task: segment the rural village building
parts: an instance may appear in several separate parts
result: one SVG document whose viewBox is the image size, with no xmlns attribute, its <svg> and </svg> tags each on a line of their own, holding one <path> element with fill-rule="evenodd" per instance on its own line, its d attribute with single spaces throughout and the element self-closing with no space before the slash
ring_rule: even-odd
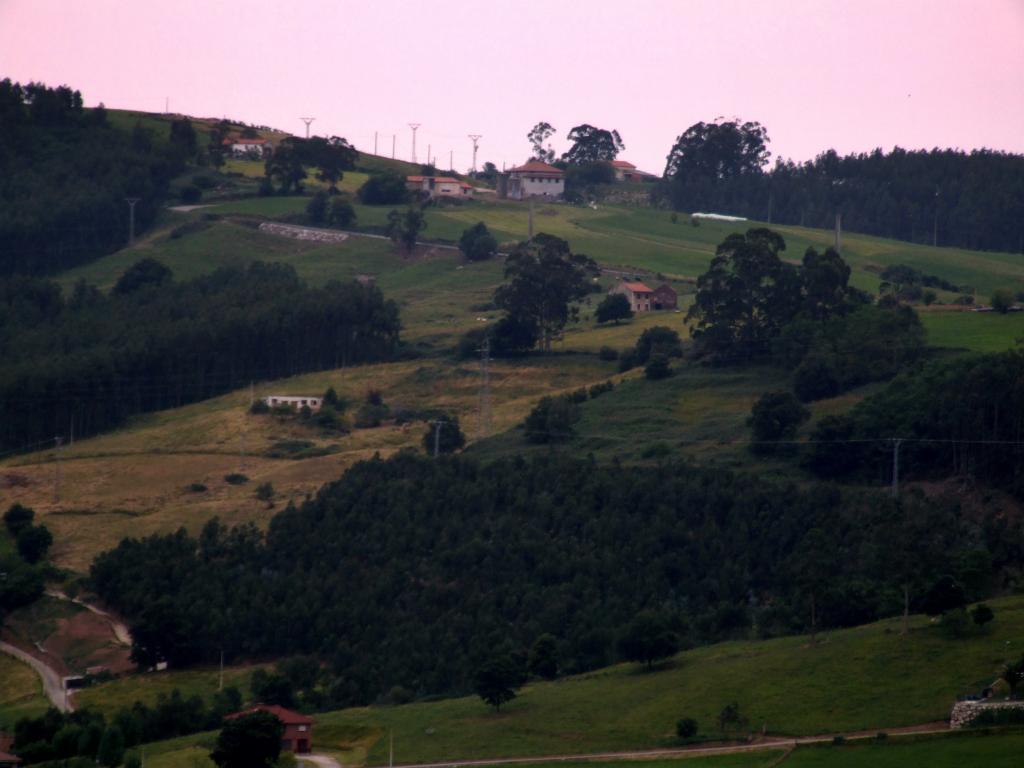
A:
<svg viewBox="0 0 1024 768">
<path fill-rule="evenodd" d="M 427 193 L 430 197 L 467 198 L 473 198 L 473 187 L 467 183 L 453 177 L 412 175 L 414 176 L 407 176 L 406 185 L 410 191 L 419 191 Z"/>
<path fill-rule="evenodd" d="M 245 710 L 225 716 L 225 720 L 234 720 L 258 712 L 267 712 L 274 715 L 284 726 L 281 743 L 281 751 L 288 751 L 298 754 L 306 754 L 312 751 L 312 726 L 315 722 L 312 718 L 276 705 L 257 704 Z"/>
<path fill-rule="evenodd" d="M 621 281 L 609 290 L 609 294 L 623 294 L 629 302 L 631 310 L 635 313 L 657 310 L 676 309 L 678 302 L 677 292 L 668 284 L 664 284 L 653 290 L 643 283 L 635 281 Z"/>
<path fill-rule="evenodd" d="M 262 400 L 272 408 L 279 406 L 287 406 L 298 410 L 304 407 L 309 407 L 311 411 L 319 411 L 322 405 L 322 397 L 302 396 L 269 395 Z"/>
<path fill-rule="evenodd" d="M 565 175 L 562 170 L 537 160 L 531 160 L 523 165 L 511 169 L 499 177 L 499 197 L 519 200 L 534 197 L 553 199 L 559 199 L 564 195 Z"/>
<path fill-rule="evenodd" d="M 641 182 L 647 179 L 657 178 L 652 174 L 638 170 L 636 166 L 628 161 L 620 160 L 614 160 L 611 163 L 617 181 L 634 182 Z"/>
<path fill-rule="evenodd" d="M 673 310 L 677 308 L 678 304 L 678 293 L 669 285 L 665 283 L 656 288 L 652 293 L 652 299 L 654 303 L 654 309 L 659 310 Z"/>
<path fill-rule="evenodd" d="M 653 291 L 642 282 L 636 282 L 622 281 L 611 288 L 609 293 L 616 294 L 616 293 L 624 295 L 629 302 L 631 310 L 635 313 L 649 311 L 652 309 L 652 297 Z"/>
<path fill-rule="evenodd" d="M 265 157 L 272 153 L 273 145 L 269 140 L 261 138 L 228 137 L 223 140 L 222 145 L 229 149 L 232 155 L 237 158 L 241 158 L 253 156 L 261 157 Z"/>
<path fill-rule="evenodd" d="M 0 752 L 0 768 L 16 768 L 22 763 L 21 759 L 14 755 L 4 752 Z"/>
</svg>

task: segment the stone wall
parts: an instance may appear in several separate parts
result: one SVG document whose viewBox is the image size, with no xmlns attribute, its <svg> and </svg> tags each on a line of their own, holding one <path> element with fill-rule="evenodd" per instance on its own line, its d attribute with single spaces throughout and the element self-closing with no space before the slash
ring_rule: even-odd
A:
<svg viewBox="0 0 1024 768">
<path fill-rule="evenodd" d="M 348 235 L 344 233 L 329 230 L 267 222 L 262 222 L 258 230 L 268 233 L 303 240 L 319 242 L 341 242 L 347 239 Z"/>
<path fill-rule="evenodd" d="M 964 728 L 976 715 L 985 710 L 1002 709 L 1017 709 L 1024 710 L 1024 701 L 1007 701 L 977 700 L 975 701 L 961 701 L 956 703 L 952 710 L 950 718 L 950 729 Z"/>
</svg>

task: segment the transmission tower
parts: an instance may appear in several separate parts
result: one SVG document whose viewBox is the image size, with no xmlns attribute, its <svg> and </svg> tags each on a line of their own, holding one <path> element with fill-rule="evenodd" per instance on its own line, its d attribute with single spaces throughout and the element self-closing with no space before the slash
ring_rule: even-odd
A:
<svg viewBox="0 0 1024 768">
<path fill-rule="evenodd" d="M 140 198 L 134 197 L 125 198 L 125 199 L 129 206 L 129 245 L 133 245 L 135 238 L 135 206 L 140 200 Z"/>
<path fill-rule="evenodd" d="M 467 135 L 471 140 L 473 144 L 473 156 L 471 173 L 475 174 L 477 169 L 476 166 L 478 146 L 478 142 L 482 137 L 482 135 L 474 134 Z"/>
<path fill-rule="evenodd" d="M 481 356 L 481 374 L 478 412 L 478 439 L 482 440 L 489 437 L 491 416 L 491 398 L 489 369 L 490 355 L 490 347 L 489 338 L 485 338 L 480 350 Z"/>
<path fill-rule="evenodd" d="M 416 151 L 416 132 L 421 124 L 417 123 L 410 123 L 408 124 L 412 131 L 412 155 L 411 162 L 415 164 L 417 162 Z"/>
<path fill-rule="evenodd" d="M 310 139 L 310 127 L 311 123 L 315 121 L 316 117 L 301 117 L 300 120 L 305 123 L 306 129 L 306 139 Z"/>
</svg>

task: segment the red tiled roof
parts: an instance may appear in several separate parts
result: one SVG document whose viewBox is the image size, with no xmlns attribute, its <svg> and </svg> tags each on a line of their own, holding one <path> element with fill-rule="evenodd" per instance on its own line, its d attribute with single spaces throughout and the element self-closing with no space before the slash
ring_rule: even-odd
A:
<svg viewBox="0 0 1024 768">
<path fill-rule="evenodd" d="M 637 167 L 628 161 L 620 160 L 615 160 L 611 162 L 612 166 L 617 168 L 634 169 Z"/>
<path fill-rule="evenodd" d="M 641 282 L 623 282 L 622 285 L 634 293 L 640 293 L 645 292 L 650 293 L 654 292 L 650 288 Z"/>
<path fill-rule="evenodd" d="M 5 752 L 0 751 L 0 763 L 12 763 L 19 764 L 23 761 L 16 756 Z"/>
<path fill-rule="evenodd" d="M 274 715 L 285 725 L 310 725 L 314 723 L 314 719 L 301 714 L 276 705 L 257 704 L 245 710 L 225 716 L 225 719 L 232 720 L 246 716 L 258 712 L 268 712 Z"/>
<path fill-rule="evenodd" d="M 543 173 L 561 175 L 565 175 L 562 170 L 541 161 L 535 160 L 531 160 L 521 166 L 509 169 L 508 173 Z"/>
</svg>

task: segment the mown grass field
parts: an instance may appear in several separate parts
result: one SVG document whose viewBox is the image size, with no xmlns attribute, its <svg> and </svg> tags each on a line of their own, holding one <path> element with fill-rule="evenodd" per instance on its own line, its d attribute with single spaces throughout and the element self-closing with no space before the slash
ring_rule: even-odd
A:
<svg viewBox="0 0 1024 768">
<path fill-rule="evenodd" d="M 0 731 L 10 731 L 19 718 L 38 716 L 44 712 L 50 704 L 44 695 L 41 682 L 35 671 L 26 664 L 4 653 L 0 653 Z"/>
<path fill-rule="evenodd" d="M 881 743 L 853 743 L 841 746 L 825 746 L 799 747 L 778 765 L 788 768 L 900 768 L 963 768 L 967 766 L 983 766 L 987 768 L 1015 768 L 1020 765 L 1024 751 L 1024 735 L 1018 732 L 1007 733 L 955 735 L 917 740 L 894 739 Z"/>
<path fill-rule="evenodd" d="M 989 632 L 961 640 L 951 639 L 924 617 L 914 617 L 910 634 L 901 637 L 898 618 L 830 634 L 815 646 L 805 637 L 729 642 L 682 652 L 667 667 L 650 673 L 634 665 L 619 665 L 584 675 L 525 687 L 517 698 L 496 714 L 475 697 L 391 707 L 359 708 L 318 715 L 316 738 L 319 748 L 359 757 L 365 753 L 368 764 L 386 764 L 389 732 L 394 737 L 396 763 L 611 751 L 674 746 L 674 723 L 681 717 L 695 717 L 704 736 L 717 737 L 716 715 L 726 703 L 737 701 L 752 731 L 781 735 L 803 735 L 896 728 L 946 719 L 956 696 L 990 685 L 1004 662 L 1024 645 L 1024 596 L 991 601 L 997 617 Z"/>
</svg>

